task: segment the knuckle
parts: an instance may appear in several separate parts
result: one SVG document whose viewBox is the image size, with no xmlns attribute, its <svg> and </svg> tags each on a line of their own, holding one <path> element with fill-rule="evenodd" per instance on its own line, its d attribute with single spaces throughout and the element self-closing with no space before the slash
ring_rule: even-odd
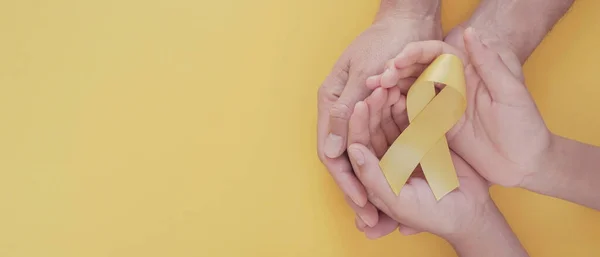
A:
<svg viewBox="0 0 600 257">
<path fill-rule="evenodd" d="M 333 83 L 338 84 L 345 84 L 345 82 L 348 78 L 348 71 L 345 69 L 335 69 L 330 73 L 329 78 Z"/>
<path fill-rule="evenodd" d="M 367 69 L 363 68 L 357 68 L 352 71 L 352 77 L 356 79 L 367 79 L 365 78 L 371 75 L 367 75 L 370 73 Z M 374 71 L 373 74 L 375 74 Z"/>
<path fill-rule="evenodd" d="M 324 107 L 328 106 L 332 103 L 336 102 L 339 98 L 344 87 L 340 86 L 323 84 L 318 90 L 317 95 L 318 101 L 318 105 Z"/>
<path fill-rule="evenodd" d="M 338 69 L 336 68 L 326 77 L 323 83 L 319 88 L 317 92 L 319 99 L 323 99 L 335 101 L 341 94 L 343 90 L 348 77 L 348 72 L 342 69 Z"/>
<path fill-rule="evenodd" d="M 317 93 L 318 98 L 322 98 L 327 92 L 327 85 L 328 84 L 324 83 L 318 88 Z"/>
<path fill-rule="evenodd" d="M 331 118 L 347 121 L 350 117 L 352 113 L 352 111 L 349 105 L 345 103 L 337 102 L 331 107 L 329 114 L 330 113 Z"/>
<path fill-rule="evenodd" d="M 354 66 L 354 67 L 351 72 L 351 77 L 357 79 L 361 81 L 366 80 L 366 78 L 370 76 L 375 75 L 380 72 L 381 72 L 381 64 L 376 64 L 374 65 L 358 66 Z M 384 66 L 387 67 L 387 64 Z"/>
<path fill-rule="evenodd" d="M 321 98 L 328 99 L 330 100 L 339 98 L 344 88 L 344 84 L 338 83 L 331 83 L 328 81 L 324 82 L 320 88 L 319 87 L 318 93 Z"/>
</svg>

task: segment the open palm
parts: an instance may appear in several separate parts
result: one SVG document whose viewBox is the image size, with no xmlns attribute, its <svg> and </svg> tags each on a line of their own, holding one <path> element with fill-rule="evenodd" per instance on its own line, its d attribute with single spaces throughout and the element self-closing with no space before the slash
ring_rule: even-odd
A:
<svg viewBox="0 0 600 257">
<path fill-rule="evenodd" d="M 450 147 L 490 182 L 506 186 L 518 186 L 524 178 L 537 169 L 535 165 L 550 142 L 550 135 L 531 97 L 523 83 L 520 65 L 516 58 L 505 58 L 507 63 L 495 52 L 482 43 L 472 30 L 467 30 L 464 37 L 467 54 L 441 41 L 424 41 L 410 44 L 392 61 L 393 65 L 382 74 L 369 78 L 367 86 L 373 88 L 381 87 L 386 88 L 397 87 L 405 90 L 405 85 L 419 75 L 421 70 L 438 56 L 445 53 L 455 54 L 461 58 L 466 65 L 465 73 L 467 85 L 467 110 L 461 119 L 447 134 Z"/>
<path fill-rule="evenodd" d="M 378 88 L 363 102 L 357 103 L 350 120 L 349 133 L 350 144 L 349 153 L 357 176 L 367 189 L 369 200 L 384 214 L 379 217 L 384 220 L 390 218 L 400 223 L 400 231 L 409 234 L 421 231 L 426 231 L 443 236 L 448 236 L 470 226 L 480 212 L 479 208 L 489 201 L 489 196 L 487 182 L 482 178 L 463 160 L 457 154 L 452 154 L 461 187 L 437 201 L 421 172 L 417 170 L 402 189 L 398 197 L 394 194 L 382 174 L 377 163 L 397 137 L 408 124 L 408 118 L 405 111 L 405 100 L 397 86 L 389 89 Z M 363 150 L 363 161 L 368 160 L 375 165 L 369 167 L 361 166 L 353 156 L 356 149 Z M 383 222 L 388 230 L 395 227 L 398 223 Z"/>
</svg>

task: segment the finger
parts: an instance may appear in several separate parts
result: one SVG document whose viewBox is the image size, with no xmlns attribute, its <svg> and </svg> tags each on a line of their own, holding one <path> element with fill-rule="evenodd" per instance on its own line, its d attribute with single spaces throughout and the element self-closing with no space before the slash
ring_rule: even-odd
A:
<svg viewBox="0 0 600 257">
<path fill-rule="evenodd" d="M 376 88 L 381 86 L 381 78 L 382 74 L 377 74 L 379 75 L 374 75 L 367 78 L 366 83 L 366 87 L 371 90 L 373 90 Z"/>
<path fill-rule="evenodd" d="M 486 86 L 489 92 L 491 97 L 494 101 L 505 102 L 513 102 L 516 100 L 524 100 L 529 101 L 529 95 L 525 87 L 519 78 L 515 76 L 505 64 L 499 54 L 483 44 L 479 36 L 472 28 L 468 28 L 465 32 L 465 44 L 472 64 Z"/>
<path fill-rule="evenodd" d="M 371 138 L 371 145 L 375 152 L 377 156 L 382 156 L 386 151 L 388 146 L 386 138 L 384 132 L 381 127 L 382 114 L 382 110 L 387 100 L 387 94 L 388 90 L 381 88 L 377 88 L 365 101 L 367 102 L 369 111 L 369 130 Z"/>
<path fill-rule="evenodd" d="M 355 225 L 356 227 L 359 231 L 364 232 L 364 230 L 367 226 L 362 220 L 359 216 L 355 216 Z"/>
<path fill-rule="evenodd" d="M 343 91 L 347 76 L 341 67 L 335 67 L 332 72 L 325 80 L 318 90 L 318 127 L 317 125 L 318 150 L 319 156 L 324 163 L 326 162 L 325 142 L 329 133 L 329 126 L 330 110 L 335 102 L 336 102 Z M 340 64 L 336 64 L 336 66 L 341 66 Z M 337 157 L 336 155 L 331 158 Z"/>
<path fill-rule="evenodd" d="M 340 86 L 339 79 L 333 79 L 329 76 L 325 83 L 319 89 L 318 98 L 318 155 L 320 159 L 326 167 L 336 183 L 345 195 L 349 196 L 357 205 L 364 206 L 367 201 L 367 196 L 363 186 L 358 180 L 354 174 L 353 170 L 347 156 L 343 155 L 336 158 L 330 158 L 325 155 L 324 146 L 326 137 L 328 133 L 329 117 L 329 110 L 337 98 L 336 94 L 342 91 L 343 86 Z"/>
<path fill-rule="evenodd" d="M 379 159 L 363 145 L 357 144 L 351 144 L 348 149 L 351 161 L 358 167 L 357 173 L 360 180 L 372 196 L 380 200 L 395 216 L 399 220 L 403 220 L 403 218 L 415 219 L 418 209 L 417 203 L 420 201 L 417 189 L 424 191 L 429 190 L 426 200 L 436 202 L 434 197 L 425 181 L 418 181 L 415 185 L 408 183 L 403 186 L 398 196 L 395 195 L 386 180 L 379 166 Z"/>
<path fill-rule="evenodd" d="M 365 145 L 372 150 L 370 143 L 369 120 L 369 115 L 368 106 L 364 101 L 359 101 L 355 106 L 354 111 L 351 117 L 349 122 L 348 141 L 348 145 L 355 143 L 359 143 Z M 352 164 L 354 171 L 357 168 Z M 368 194 L 367 197 L 368 200 Z"/>
<path fill-rule="evenodd" d="M 392 109 L 391 107 L 387 107 L 382 109 L 381 116 L 381 128 L 385 137 L 388 146 L 390 146 L 396 139 L 400 135 L 400 131 L 396 125 L 393 118 L 392 117 Z"/>
<path fill-rule="evenodd" d="M 391 110 L 392 117 L 394 121 L 400 132 L 404 131 L 409 124 L 409 121 L 407 113 L 406 104 L 406 99 L 405 95 L 400 95 L 400 96 L 397 102 L 392 105 Z"/>
<path fill-rule="evenodd" d="M 395 68 L 394 59 L 391 59 L 386 62 L 384 71 L 381 75 L 380 82 L 381 86 L 385 87 L 387 84 L 387 88 L 392 86 L 396 84 L 395 83 L 399 78 L 398 73 L 399 75 L 398 69 Z M 391 82 L 389 81 L 394 80 Z"/>
<path fill-rule="evenodd" d="M 400 88 L 402 93 L 405 94 L 407 93 L 409 88 L 413 85 L 417 78 L 422 72 L 424 69 L 414 73 L 413 76 L 408 76 L 408 75 L 404 78 L 399 79 L 395 85 L 396 86 Z M 382 86 L 381 83 L 381 78 L 382 74 L 378 75 L 372 76 L 368 78 L 366 84 L 368 89 L 373 90 L 377 88 Z"/>
<path fill-rule="evenodd" d="M 396 125 L 392 117 L 391 110 L 391 106 L 389 107 L 384 107 L 382 111 L 382 116 L 381 127 L 384 133 L 386 140 L 388 146 L 392 144 L 400 134 L 400 131 Z"/>
<path fill-rule="evenodd" d="M 397 229 L 395 228 L 398 228 L 399 223 L 387 215 L 383 213 L 380 213 L 380 217 L 381 216 L 380 220 L 375 227 L 366 227 L 364 230 L 366 236 L 370 239 L 375 239 L 380 238 L 391 233 Z"/>
<path fill-rule="evenodd" d="M 396 85 L 400 90 L 401 93 L 405 95 L 409 92 L 408 91 L 412 85 L 413 85 L 416 80 L 416 78 L 414 77 L 408 77 L 410 78 L 400 79 Z"/>
<path fill-rule="evenodd" d="M 370 147 L 369 119 L 369 111 L 367 103 L 363 101 L 359 101 L 354 107 L 354 111 L 349 122 L 348 144 L 359 143 Z"/>
<path fill-rule="evenodd" d="M 356 205 L 349 197 L 345 197 L 346 202 L 347 202 L 356 214 L 365 224 L 370 227 L 374 227 L 378 222 L 379 217 L 377 209 L 370 203 L 368 201 L 364 207 L 363 207 Z"/>
<path fill-rule="evenodd" d="M 441 41 L 429 40 L 431 41 L 412 42 L 406 45 L 402 52 L 396 57 L 394 61 L 396 68 L 400 69 L 408 67 L 415 64 L 420 64 L 427 65 L 431 63 L 436 58 L 442 54 L 453 54 L 457 56 L 463 60 L 464 64 L 466 59 L 465 54 L 460 51 L 446 43 Z"/>
<path fill-rule="evenodd" d="M 401 95 L 399 88 L 395 87 L 389 89 L 388 98 L 383 108 L 382 112 L 382 116 L 381 127 L 384 132 L 387 142 L 388 146 L 392 144 L 399 135 L 400 131 L 397 126 L 393 119 L 391 110 L 393 105 L 398 101 Z"/>
<path fill-rule="evenodd" d="M 388 89 L 388 97 L 385 104 L 385 107 L 390 107 L 399 101 L 402 94 L 400 88 L 396 87 L 395 87 Z"/>
<path fill-rule="evenodd" d="M 340 156 L 344 152 L 346 148 L 348 125 L 353 108 L 357 102 L 366 98 L 370 92 L 365 85 L 366 81 L 366 77 L 359 77 L 351 75 L 340 97 L 331 107 L 329 111 L 329 134 L 326 140 L 324 149 L 325 153 L 328 157 L 333 158 Z"/>
<path fill-rule="evenodd" d="M 364 206 L 367 202 L 367 194 L 364 187 L 355 175 L 351 165 L 346 155 L 344 156 L 329 160 L 324 163 L 336 183 L 340 188 L 344 194 L 351 198 L 354 203 L 359 206 Z"/>
<path fill-rule="evenodd" d="M 389 88 L 397 85 L 401 79 L 405 79 L 411 77 L 418 77 L 425 69 L 428 65 L 417 63 L 416 64 L 410 65 L 403 68 L 396 68 L 394 67 L 386 70 L 381 76 L 380 81 L 380 85 L 385 88 Z"/>
</svg>

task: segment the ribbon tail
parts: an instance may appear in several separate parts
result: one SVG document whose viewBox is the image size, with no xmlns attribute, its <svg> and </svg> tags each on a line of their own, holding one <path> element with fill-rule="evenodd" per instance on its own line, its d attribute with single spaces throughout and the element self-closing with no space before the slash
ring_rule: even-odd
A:
<svg viewBox="0 0 600 257">
<path fill-rule="evenodd" d="M 395 195 L 399 195 L 402 188 L 409 178 L 418 164 L 419 160 L 418 158 L 408 158 L 406 153 L 406 149 L 403 144 L 396 144 L 391 146 L 388 150 L 388 154 L 384 155 L 379 164 L 382 171 L 388 183 Z M 399 159 L 398 156 L 402 156 Z"/>
<path fill-rule="evenodd" d="M 421 166 L 426 179 L 435 197 L 438 201 L 448 193 L 459 187 L 459 183 L 445 136 L 442 136 L 438 141 L 423 158 L 421 161 Z"/>
</svg>

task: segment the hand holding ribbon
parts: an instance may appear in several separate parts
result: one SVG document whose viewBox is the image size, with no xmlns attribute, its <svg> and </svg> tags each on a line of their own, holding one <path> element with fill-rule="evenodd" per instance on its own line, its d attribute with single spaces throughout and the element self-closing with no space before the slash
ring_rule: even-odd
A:
<svg viewBox="0 0 600 257">
<path fill-rule="evenodd" d="M 413 171 L 420 162 L 424 174 L 437 200 L 441 199 L 445 195 L 459 186 L 458 180 L 454 169 L 445 135 L 460 119 L 466 108 L 466 95 L 465 82 L 462 62 L 458 57 L 450 54 L 443 54 L 436 58 L 415 82 L 410 89 L 407 96 L 407 108 L 410 124 L 391 146 L 381 160 L 380 164 L 387 181 L 397 195 Z M 438 83 L 446 85 L 437 96 L 435 86 Z"/>
</svg>

